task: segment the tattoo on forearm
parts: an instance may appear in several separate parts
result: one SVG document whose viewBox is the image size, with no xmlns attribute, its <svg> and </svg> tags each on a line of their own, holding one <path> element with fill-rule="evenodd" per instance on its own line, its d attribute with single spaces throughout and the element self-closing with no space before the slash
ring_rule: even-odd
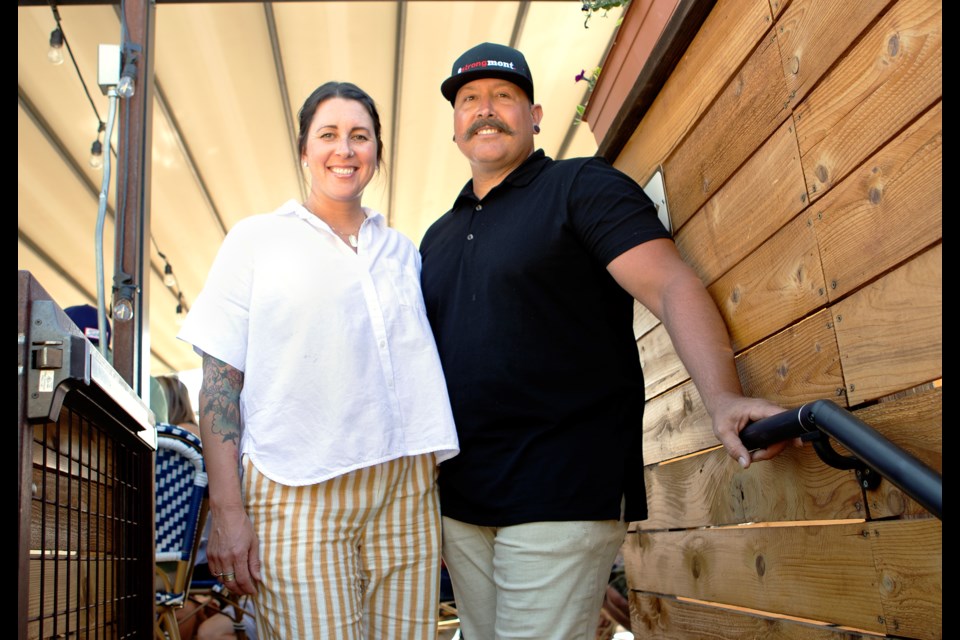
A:
<svg viewBox="0 0 960 640">
<path fill-rule="evenodd" d="M 210 426 L 212 433 L 222 438 L 222 442 L 232 442 L 238 446 L 242 427 L 239 400 L 243 384 L 243 373 L 235 368 L 209 355 L 203 355 L 203 379 L 200 397 L 201 422 L 206 421 Z"/>
</svg>

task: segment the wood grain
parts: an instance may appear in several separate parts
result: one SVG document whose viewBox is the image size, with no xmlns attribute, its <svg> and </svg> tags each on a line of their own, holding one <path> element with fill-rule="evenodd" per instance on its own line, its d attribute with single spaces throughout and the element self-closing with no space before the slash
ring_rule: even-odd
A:
<svg viewBox="0 0 960 640">
<path fill-rule="evenodd" d="M 920 520 L 872 522 L 868 530 L 879 577 L 880 596 L 883 604 L 883 616 L 887 633 L 905 637 L 938 640 L 942 639 L 942 522 L 933 518 Z"/>
<path fill-rule="evenodd" d="M 831 301 L 835 301 L 906 260 L 942 238 L 942 105 L 938 103 L 928 113 L 882 149 L 813 206 L 815 213 L 812 217 L 821 250 L 824 274 L 829 283 L 828 291 Z"/>
<path fill-rule="evenodd" d="M 677 66 L 613 164 L 641 184 L 645 184 L 678 143 L 696 123 L 757 44 L 773 25 L 767 0 L 719 0 Z"/>
<path fill-rule="evenodd" d="M 114 449 L 116 445 L 111 439 L 106 437 L 75 412 L 61 414 L 59 422 L 36 424 L 31 427 L 33 437 L 36 444 L 31 449 L 31 457 L 34 466 L 45 466 L 51 468 L 59 468 L 62 472 L 81 478 L 87 479 L 98 472 L 111 477 L 114 473 Z"/>
<path fill-rule="evenodd" d="M 61 549 L 77 552 L 83 550 L 107 553 L 114 552 L 115 536 L 114 509 L 115 492 L 112 485 L 99 482 L 69 478 L 34 467 L 32 480 L 33 498 L 30 503 L 30 549 Z"/>
<path fill-rule="evenodd" d="M 655 396 L 674 386 L 678 385 L 690 377 L 674 348 L 665 327 L 661 324 L 654 328 L 637 341 L 639 357 L 643 368 L 645 387 L 645 394 L 647 398 Z"/>
<path fill-rule="evenodd" d="M 898 0 L 860 39 L 823 80 L 796 108 L 795 117 L 805 177 L 811 199 L 816 200 L 858 166 L 885 143 L 942 97 L 942 3 L 925 0 Z"/>
<path fill-rule="evenodd" d="M 633 325 L 635 337 L 639 339 L 661 322 L 647 308 L 635 300 L 634 303 L 634 316 Z"/>
<path fill-rule="evenodd" d="M 835 319 L 836 335 L 849 402 L 853 406 L 942 377 L 942 244 L 938 244 L 913 260 L 833 306 L 831 310 Z"/>
<path fill-rule="evenodd" d="M 828 301 L 816 235 L 811 220 L 803 214 L 788 224 L 743 261 L 708 288 L 728 328 L 734 350 L 738 352 L 777 332 L 818 309 L 825 307 Z"/>
<path fill-rule="evenodd" d="M 776 21 L 776 31 L 781 51 L 783 72 L 791 95 L 791 102 L 796 105 L 870 25 L 886 8 L 891 0 L 859 0 L 855 2 L 837 2 L 833 0 L 794 0 Z"/>
<path fill-rule="evenodd" d="M 643 456 L 645 465 L 652 464 L 719 445 L 719 441 L 714 436 L 711 419 L 693 382 L 687 381 L 680 385 L 652 398 L 648 398 L 644 411 L 643 428 Z"/>
<path fill-rule="evenodd" d="M 705 640 L 875 640 L 877 636 L 829 628 L 794 618 L 764 616 L 747 609 L 724 607 L 639 592 L 630 592 L 630 598 L 632 627 L 638 638 L 645 640 L 675 640 L 683 638 Z"/>
<path fill-rule="evenodd" d="M 41 594 L 39 590 L 31 589 L 29 594 L 27 638 L 76 637 L 109 637 L 116 632 L 114 621 L 116 602 L 114 598 L 116 588 L 113 577 L 117 569 L 112 560 L 68 559 L 62 558 L 46 559 L 34 554 L 29 560 L 29 578 L 31 584 L 46 584 L 46 590 Z M 55 628 L 58 635 L 51 634 Z"/>
<path fill-rule="evenodd" d="M 844 390 L 844 383 L 840 366 L 840 355 L 833 329 L 833 321 L 829 310 L 822 310 L 802 320 L 737 356 L 736 361 L 739 376 L 746 395 L 766 398 L 785 407 L 796 406 L 822 398 L 829 398 L 842 407 L 848 406 Z"/>
<path fill-rule="evenodd" d="M 719 1 L 615 163 L 642 184 L 661 167 L 678 248 L 708 287 L 730 331 L 744 392 L 791 407 L 823 398 L 833 400 L 942 474 L 942 6 L 929 0 L 769 1 L 768 7 L 744 0 Z M 942 524 L 886 480 L 866 491 L 851 471 L 831 468 L 808 445 L 742 471 L 716 443 L 708 414 L 657 319 L 637 308 L 633 322 L 648 384 L 644 429 L 645 477 L 650 517 L 632 524 L 624 547 L 636 637 L 681 639 L 902 637 L 922 640 L 942 638 Z"/>
<path fill-rule="evenodd" d="M 704 205 L 675 235 L 675 242 L 685 261 L 693 267 L 705 284 L 711 284 L 764 242 L 802 211 L 807 204 L 806 191 L 793 123 L 787 120 L 756 152 Z"/>
<path fill-rule="evenodd" d="M 745 471 L 720 448 L 665 464 L 649 465 L 644 470 L 648 500 L 648 518 L 638 523 L 643 531 L 732 525 L 749 523 L 852 519 L 864 519 L 867 514 L 863 493 L 852 470 L 837 470 L 823 463 L 810 445 L 799 449 L 791 447 L 772 460 L 753 464 Z"/>
<path fill-rule="evenodd" d="M 868 523 L 840 523 L 771 527 L 738 527 L 629 534 L 623 548 L 630 588 L 649 592 L 670 594 L 805 618 L 880 633 L 886 632 L 881 594 L 881 576 L 873 560 L 873 525 Z M 926 585 L 901 584 L 906 596 L 926 594 Z"/>
<path fill-rule="evenodd" d="M 675 229 L 679 229 L 727 180 L 791 114 L 788 108 L 788 93 L 781 69 L 778 47 L 775 36 L 763 39 L 692 130 L 663 162 L 664 181 L 671 218 Z"/>
</svg>

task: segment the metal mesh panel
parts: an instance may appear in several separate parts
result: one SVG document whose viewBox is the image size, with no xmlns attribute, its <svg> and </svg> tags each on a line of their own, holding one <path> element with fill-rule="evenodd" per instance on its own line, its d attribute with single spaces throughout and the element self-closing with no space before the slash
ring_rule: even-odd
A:
<svg viewBox="0 0 960 640">
<path fill-rule="evenodd" d="M 152 553 L 150 548 L 137 548 L 136 541 L 152 535 L 151 499 L 140 494 L 152 488 L 135 486 L 131 479 L 143 477 L 145 464 L 152 471 L 151 452 L 133 442 L 127 443 L 72 409 L 64 408 L 58 422 L 33 425 L 30 573 L 31 590 L 28 615 L 28 638 L 111 638 L 136 636 L 131 628 L 123 629 L 124 620 L 131 621 L 131 612 L 137 610 L 133 600 L 153 597 L 152 593 L 129 588 L 141 580 L 128 580 L 143 566 L 143 555 Z"/>
<path fill-rule="evenodd" d="M 22 640 L 64 638 L 152 638 L 154 622 L 154 520 L 153 469 L 156 438 L 152 412 L 27 272 L 18 272 L 18 581 L 17 639 Z"/>
</svg>

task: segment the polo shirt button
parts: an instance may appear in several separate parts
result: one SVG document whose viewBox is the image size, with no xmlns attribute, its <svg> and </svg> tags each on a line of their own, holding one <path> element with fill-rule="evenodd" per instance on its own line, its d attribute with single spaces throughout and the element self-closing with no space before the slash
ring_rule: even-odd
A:
<svg viewBox="0 0 960 640">
<path fill-rule="evenodd" d="M 482 204 L 477 204 L 475 208 L 476 211 L 481 211 L 483 207 L 482 208 Z"/>
<path fill-rule="evenodd" d="M 471 233 L 469 233 L 466 237 L 468 241 L 472 240 L 474 239 L 474 235 Z"/>
</svg>

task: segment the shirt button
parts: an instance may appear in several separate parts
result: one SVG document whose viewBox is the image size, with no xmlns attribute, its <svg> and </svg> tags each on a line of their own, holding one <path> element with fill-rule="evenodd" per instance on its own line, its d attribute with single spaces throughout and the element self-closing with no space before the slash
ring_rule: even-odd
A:
<svg viewBox="0 0 960 640">
<path fill-rule="evenodd" d="M 466 237 L 468 241 L 472 240 L 474 239 L 474 235 L 471 233 L 469 233 Z"/>
<path fill-rule="evenodd" d="M 379 347 L 380 349 L 384 349 L 386 347 L 386 343 L 385 340 L 380 340 L 379 343 Z"/>
<path fill-rule="evenodd" d="M 481 211 L 483 207 L 482 208 L 482 204 L 477 204 L 475 208 L 476 211 Z"/>
</svg>

